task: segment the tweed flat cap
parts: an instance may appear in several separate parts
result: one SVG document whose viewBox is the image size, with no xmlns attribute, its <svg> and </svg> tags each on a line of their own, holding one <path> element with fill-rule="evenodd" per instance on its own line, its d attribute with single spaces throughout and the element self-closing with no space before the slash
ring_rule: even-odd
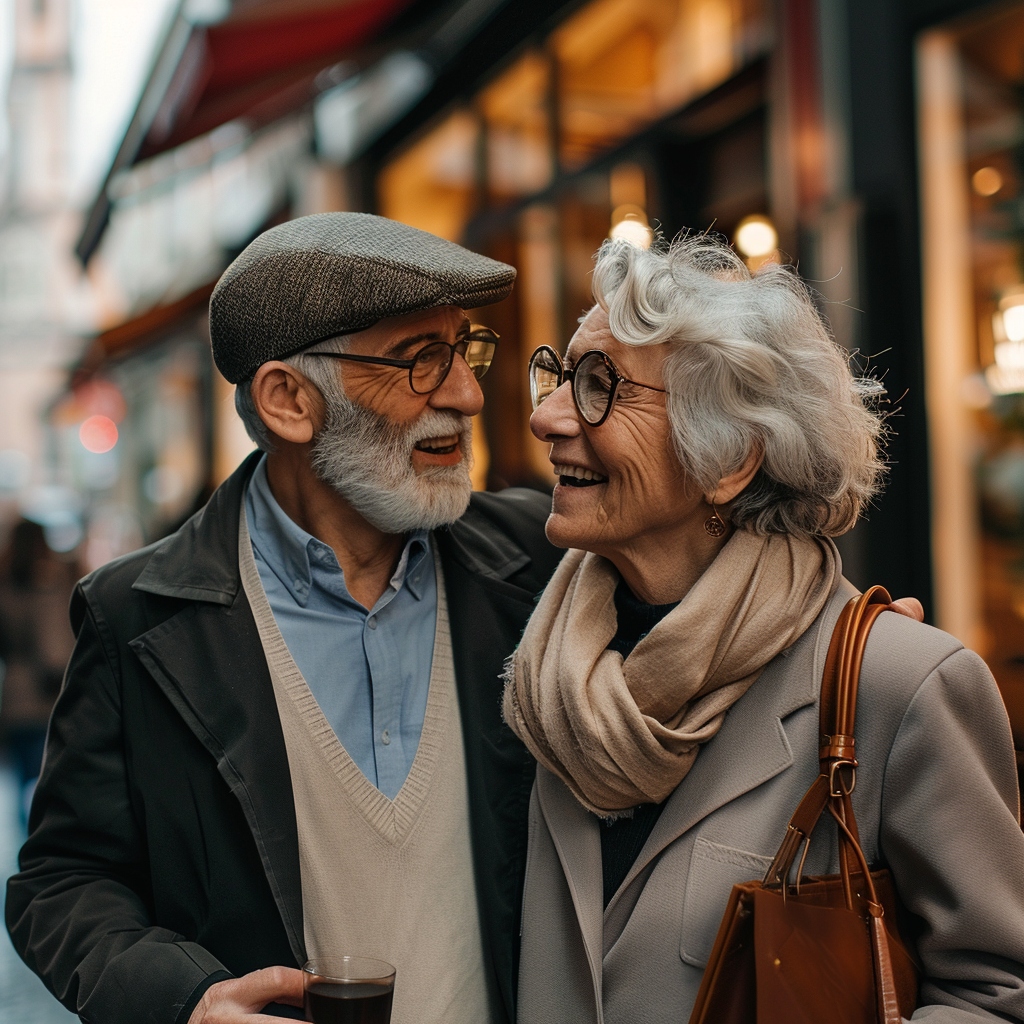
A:
<svg viewBox="0 0 1024 1024">
<path fill-rule="evenodd" d="M 418 229 L 381 217 L 358 213 L 324 213 L 299 218 L 269 229 L 253 241 L 229 266 L 216 285 L 210 301 L 210 328 L 215 362 L 226 379 L 234 384 L 250 378 L 263 362 L 286 357 L 324 338 L 368 328 L 386 317 L 452 304 L 468 309 L 500 301 L 510 293 L 516 273 L 515 269 Z"/>
</svg>

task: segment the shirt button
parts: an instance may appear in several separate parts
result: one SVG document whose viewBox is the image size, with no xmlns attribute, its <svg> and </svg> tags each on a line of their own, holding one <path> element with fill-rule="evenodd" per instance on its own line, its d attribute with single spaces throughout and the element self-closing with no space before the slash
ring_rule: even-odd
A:
<svg viewBox="0 0 1024 1024">
<path fill-rule="evenodd" d="M 367 624 L 370 629 L 375 630 L 377 627 L 377 621 L 373 616 L 367 619 Z"/>
<path fill-rule="evenodd" d="M 389 745 L 391 740 L 389 730 L 385 729 L 382 733 L 381 736 L 382 743 L 385 745 Z"/>
</svg>

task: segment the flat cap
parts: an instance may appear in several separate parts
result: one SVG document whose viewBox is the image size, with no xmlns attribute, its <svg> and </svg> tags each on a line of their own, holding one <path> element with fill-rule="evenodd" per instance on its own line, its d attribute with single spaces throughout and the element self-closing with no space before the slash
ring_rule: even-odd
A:
<svg viewBox="0 0 1024 1024">
<path fill-rule="evenodd" d="M 510 293 L 516 273 L 514 268 L 402 223 L 374 215 L 347 212 L 315 214 L 287 222 L 262 233 L 229 266 L 216 285 L 210 303 L 210 328 L 215 362 L 226 379 L 234 384 L 249 379 L 263 362 L 286 357 L 314 343 L 336 335 L 365 329 L 387 317 L 450 304 L 468 309 L 500 301 Z"/>
</svg>

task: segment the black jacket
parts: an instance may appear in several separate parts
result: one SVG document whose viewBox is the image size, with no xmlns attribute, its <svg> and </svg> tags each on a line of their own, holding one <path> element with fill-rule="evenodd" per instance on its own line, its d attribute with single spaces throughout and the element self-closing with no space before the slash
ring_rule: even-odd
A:
<svg viewBox="0 0 1024 1024">
<path fill-rule="evenodd" d="M 105 566 L 81 582 L 70 608 L 77 642 L 54 713 L 19 872 L 7 884 L 6 920 L 14 946 L 62 1003 L 91 1024 L 183 1024 L 210 983 L 272 964 L 300 965 L 305 959 L 297 834 L 287 757 L 269 672 L 239 574 L 237 551 L 239 512 L 255 456 L 242 465 L 197 515 L 166 540 Z M 460 522 L 435 534 L 446 584 L 467 768 L 472 843 L 490 982 L 510 1021 L 514 1021 L 517 945 L 526 845 L 526 819 L 534 766 L 526 751 L 502 721 L 500 672 L 560 554 L 543 537 L 548 499 L 530 490 L 509 490 L 499 495 L 477 494 Z"/>
</svg>

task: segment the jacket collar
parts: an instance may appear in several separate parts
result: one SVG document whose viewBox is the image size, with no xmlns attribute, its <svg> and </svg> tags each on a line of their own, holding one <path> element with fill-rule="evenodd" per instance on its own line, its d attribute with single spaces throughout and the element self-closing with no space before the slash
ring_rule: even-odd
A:
<svg viewBox="0 0 1024 1024">
<path fill-rule="evenodd" d="M 237 550 L 239 514 L 249 480 L 263 456 L 254 451 L 214 493 L 207 505 L 188 520 L 176 533 L 157 545 L 145 568 L 133 585 L 134 589 L 166 597 L 231 606 L 241 589 Z M 451 557 L 472 573 L 493 580 L 504 581 L 530 564 L 530 556 L 508 536 L 493 529 L 484 515 L 471 504 L 464 516 L 449 527 L 440 530 L 442 558 Z"/>
<path fill-rule="evenodd" d="M 239 514 L 249 479 L 262 457 L 260 452 L 253 452 L 214 493 L 207 504 L 177 531 L 156 547 L 146 566 L 133 585 L 133 589 L 166 597 L 231 606 L 241 589 L 237 551 Z"/>
<path fill-rule="evenodd" d="M 857 591 L 844 578 L 816 620 L 791 648 L 774 658 L 751 689 L 729 711 L 718 735 L 700 752 L 691 771 L 669 799 L 652 832 L 615 897 L 603 913 L 600 835 L 598 819 L 583 809 L 560 779 L 539 767 L 537 785 L 539 803 L 569 885 L 595 983 L 600 985 L 605 915 L 614 915 L 616 905 L 632 884 L 669 844 L 687 832 L 715 811 L 779 774 L 793 763 L 793 754 L 782 722 L 797 709 L 816 703 L 831 635 L 842 608 Z"/>
</svg>

